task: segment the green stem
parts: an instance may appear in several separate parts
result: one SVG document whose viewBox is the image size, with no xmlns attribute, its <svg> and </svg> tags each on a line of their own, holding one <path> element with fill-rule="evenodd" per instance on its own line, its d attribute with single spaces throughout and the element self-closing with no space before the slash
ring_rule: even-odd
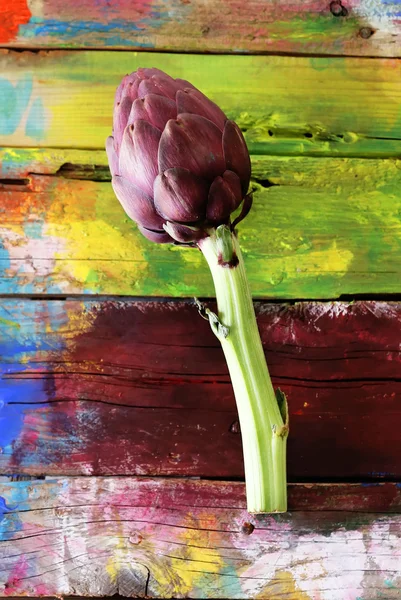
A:
<svg viewBox="0 0 401 600">
<path fill-rule="evenodd" d="M 225 355 L 233 386 L 239 415 L 243 446 L 248 511 L 256 513 L 286 512 L 287 508 L 286 477 L 286 441 L 288 433 L 288 422 L 285 396 L 279 390 L 276 398 L 268 371 L 256 321 L 253 305 L 240 248 L 237 239 L 228 226 L 221 226 L 209 236 L 198 243 L 209 265 L 213 277 L 218 305 L 218 319 L 213 313 L 209 313 L 212 329 L 220 340 Z"/>
</svg>

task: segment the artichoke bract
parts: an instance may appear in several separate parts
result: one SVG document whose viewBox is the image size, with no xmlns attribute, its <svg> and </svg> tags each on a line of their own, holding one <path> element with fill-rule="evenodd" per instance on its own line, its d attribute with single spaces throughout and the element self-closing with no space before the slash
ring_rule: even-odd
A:
<svg viewBox="0 0 401 600">
<path fill-rule="evenodd" d="M 189 82 L 173 78 L 157 69 L 143 68 L 123 78 L 115 96 L 113 135 L 107 139 L 106 145 L 114 191 L 128 216 L 136 222 L 143 235 L 153 242 L 198 246 L 209 265 L 215 287 L 218 307 L 217 315 L 196 300 L 200 314 L 209 320 L 212 330 L 220 341 L 225 355 L 233 386 L 238 410 L 242 436 L 248 512 L 285 512 L 287 505 L 286 474 L 286 441 L 288 434 L 288 414 L 285 396 L 280 390 L 274 391 L 265 360 L 240 247 L 238 243 L 236 225 L 247 215 L 253 199 L 248 192 L 251 173 L 250 157 L 240 129 L 220 108 Z"/>
<path fill-rule="evenodd" d="M 156 68 L 144 68 L 124 77 L 116 92 L 112 136 L 107 139 L 106 146 L 112 177 L 113 188 L 127 215 L 137 223 L 142 234 L 152 241 L 164 243 L 169 242 L 185 244 L 194 243 L 206 236 L 208 229 L 230 223 L 230 216 L 240 205 L 247 193 L 251 174 L 250 157 L 242 134 L 236 123 L 228 119 L 219 107 L 187 81 L 173 78 Z"/>
</svg>

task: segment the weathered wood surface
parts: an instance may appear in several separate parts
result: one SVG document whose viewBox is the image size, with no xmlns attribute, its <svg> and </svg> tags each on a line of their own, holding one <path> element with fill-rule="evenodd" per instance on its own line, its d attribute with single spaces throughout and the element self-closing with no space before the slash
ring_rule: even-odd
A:
<svg viewBox="0 0 401 600">
<path fill-rule="evenodd" d="M 230 478 L 243 476 L 243 460 L 234 398 L 222 352 L 208 325 L 190 302 L 106 301 L 26 301 L 21 299 L 2 301 L 1 315 L 0 446 L 0 468 L 2 473 L 111 475 L 116 474 L 201 476 Z M 358 302 L 354 303 L 299 303 L 293 306 L 257 303 L 258 321 L 273 381 L 288 395 L 291 429 L 288 454 L 289 480 L 373 480 L 401 478 L 401 438 L 399 434 L 401 381 L 400 376 L 401 303 Z"/>
<path fill-rule="evenodd" d="M 44 148 L 36 147 L 32 148 L 4 147 L 0 149 L 0 183 L 3 190 L 7 180 L 29 179 L 29 175 L 56 175 L 74 178 L 110 181 L 111 177 L 105 150 L 91 150 L 67 148 Z M 14 185 L 19 184 L 15 180 Z M 7 183 L 12 184 L 12 180 Z"/>
<path fill-rule="evenodd" d="M 258 298 L 337 298 L 345 294 L 399 294 L 401 290 L 401 161 L 394 159 L 383 160 L 253 156 L 254 206 L 249 216 L 240 224 L 239 232 L 252 292 Z M 139 234 L 134 224 L 126 217 L 111 188 L 104 153 L 96 152 L 92 158 L 99 166 L 60 166 L 61 158 L 72 159 L 74 152 L 10 150 L 3 152 L 3 178 L 0 182 L 0 294 L 45 293 L 62 294 L 83 293 L 172 296 L 215 296 L 211 276 L 201 253 L 195 249 L 153 244 Z M 76 158 L 91 160 L 91 152 L 75 151 Z M 32 173 L 45 171 L 48 175 L 39 177 Z"/>
<path fill-rule="evenodd" d="M 170 50 L 185 52 L 286 53 L 375 56 L 401 56 L 401 12 L 398 0 L 346 0 L 342 1 L 316 0 L 303 1 L 295 0 L 249 0 L 243 3 L 232 0 L 213 1 L 147 0 L 99 2 L 94 0 L 71 3 L 60 0 L 12 1 L 2 0 L 3 20 L 0 29 L 0 44 L 6 46 L 40 48 L 48 47 L 87 48 L 112 48 Z"/>
<path fill-rule="evenodd" d="M 174 480 L 137 480 L 130 478 L 113 478 L 99 479 L 94 477 L 0 484 L 1 510 L 3 514 L 0 532 L 0 590 L 6 596 L 70 594 L 88 596 L 103 596 L 118 593 L 124 596 L 167 598 L 268 598 L 272 600 L 371 600 L 382 598 L 389 600 L 400 597 L 401 515 L 395 514 L 305 510 L 274 516 L 251 516 L 245 511 L 244 484 Z M 310 490 L 302 487 L 297 493 L 307 498 Z M 361 498 L 368 496 L 373 488 L 363 488 Z"/>
<path fill-rule="evenodd" d="M 122 76 L 140 66 L 157 66 L 174 76 L 188 79 L 219 103 L 231 118 L 235 118 L 245 132 L 251 152 L 262 154 L 308 154 L 315 155 L 340 154 L 350 156 L 399 156 L 401 135 L 401 59 L 323 58 L 313 57 L 188 55 L 126 52 L 54 51 L 33 53 L 2 50 L 0 56 L 0 146 L 31 146 L 104 149 L 104 143 L 111 130 L 112 109 L 115 90 Z"/>
</svg>

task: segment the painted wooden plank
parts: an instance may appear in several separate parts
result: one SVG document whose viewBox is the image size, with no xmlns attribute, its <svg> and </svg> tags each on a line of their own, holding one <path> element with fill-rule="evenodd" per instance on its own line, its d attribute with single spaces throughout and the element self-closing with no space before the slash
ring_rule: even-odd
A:
<svg viewBox="0 0 401 600">
<path fill-rule="evenodd" d="M 110 132 L 114 92 L 122 76 L 140 66 L 157 66 L 174 76 L 188 79 L 219 103 L 231 118 L 236 119 L 245 132 L 252 152 L 262 154 L 341 154 L 351 156 L 399 156 L 401 135 L 401 60 L 394 59 L 322 58 L 315 57 L 190 55 L 125 52 L 56 51 L 32 53 L 3 50 L 0 54 L 0 145 L 103 149 L 105 139 Z"/>
<path fill-rule="evenodd" d="M 116 0 L 107 3 L 85 0 L 76 5 L 58 0 L 15 1 L 11 3 L 3 0 L 5 17 L 0 30 L 0 44 L 4 46 L 43 48 L 47 47 L 88 48 L 113 48 L 171 50 L 185 52 L 227 52 L 288 53 L 373 56 L 400 56 L 401 12 L 398 0 L 347 0 L 342 1 L 312 0 L 303 3 L 296 0 L 250 0 L 245 3 L 228 0 L 218 2 L 195 0 L 188 2 L 173 0 L 134 1 Z"/>
<path fill-rule="evenodd" d="M 118 593 L 127 597 L 182 598 L 268 598 L 273 600 L 337 600 L 341 597 L 350 600 L 383 598 L 390 600 L 400 597 L 401 515 L 376 513 L 303 511 L 274 516 L 251 516 L 246 511 L 243 485 L 230 483 L 155 479 L 110 478 L 100 479 L 91 477 L 1 484 L 2 511 L 0 551 L 2 562 L 0 585 L 6 596 L 59 595 L 103 596 Z"/>
<path fill-rule="evenodd" d="M 183 475 L 227 478 L 243 477 L 242 451 L 234 399 L 222 352 L 206 321 L 200 318 L 191 302 L 3 300 L 1 309 L 0 454 L 1 473 L 52 474 L 92 474 Z M 258 322 L 274 384 L 285 392 L 289 400 L 291 430 L 288 452 L 289 480 L 340 479 L 373 480 L 401 478 L 400 397 L 401 391 L 400 374 L 401 303 L 358 302 L 354 303 L 300 303 L 293 305 L 257 303 Z"/>
<path fill-rule="evenodd" d="M 254 206 L 249 216 L 240 226 L 240 236 L 253 295 L 260 298 L 337 298 L 344 294 L 400 294 L 401 236 L 401 177 L 400 160 L 266 157 L 253 156 Z M 74 167 L 68 164 L 59 170 L 58 177 L 33 175 L 32 170 L 53 171 L 61 157 L 41 151 L 43 164 L 22 162 L 18 173 L 18 159 L 24 161 L 25 150 L 8 152 L 8 158 L 3 161 L 3 172 L 7 175 L 0 186 L 0 213 L 2 217 L 0 228 L 0 293 L 48 293 L 59 294 L 83 293 L 173 296 L 214 296 L 212 281 L 201 253 L 194 249 L 157 245 L 145 240 L 122 210 L 112 191 L 104 156 L 94 153 L 91 165 Z M 18 179 L 9 181 L 11 170 Z"/>
<path fill-rule="evenodd" d="M 67 148 L 43 148 L 37 147 L 33 148 L 3 147 L 0 151 L 0 181 L 4 186 L 4 180 L 21 179 L 27 178 L 31 175 L 58 175 L 70 178 L 74 176 L 87 179 L 111 181 L 111 178 L 106 154 L 104 150 L 90 150 Z"/>
</svg>

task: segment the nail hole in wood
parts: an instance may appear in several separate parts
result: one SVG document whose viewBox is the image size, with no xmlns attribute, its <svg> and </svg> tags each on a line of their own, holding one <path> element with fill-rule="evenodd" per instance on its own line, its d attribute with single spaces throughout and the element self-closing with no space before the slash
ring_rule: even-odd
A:
<svg viewBox="0 0 401 600">
<path fill-rule="evenodd" d="M 251 535 L 253 532 L 255 528 L 253 524 L 249 522 L 245 522 L 242 526 L 241 529 L 242 533 L 243 533 L 246 535 Z"/>
<path fill-rule="evenodd" d="M 235 420 L 230 426 L 229 431 L 234 434 L 239 434 L 240 432 L 240 425 L 238 420 Z"/>
</svg>

